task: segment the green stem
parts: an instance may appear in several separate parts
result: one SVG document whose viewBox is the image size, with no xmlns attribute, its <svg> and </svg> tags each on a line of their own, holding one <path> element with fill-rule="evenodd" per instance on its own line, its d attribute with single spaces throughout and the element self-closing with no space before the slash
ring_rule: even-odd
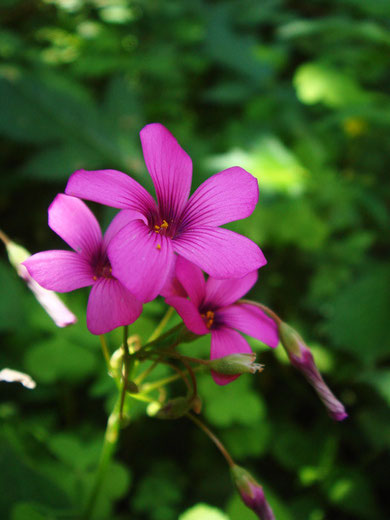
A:
<svg viewBox="0 0 390 520">
<path fill-rule="evenodd" d="M 126 393 L 126 387 L 129 375 L 130 355 L 128 344 L 128 326 L 123 326 L 123 343 L 122 347 L 123 347 L 124 356 L 123 360 L 124 366 L 122 381 L 122 388 L 120 402 L 120 413 L 119 411 L 120 423 L 123 418 L 123 411 Z"/>
<path fill-rule="evenodd" d="M 225 447 L 222 443 L 216 436 L 205 424 L 192 414 L 188 412 L 188 413 L 184 414 L 201 429 L 213 442 L 219 450 L 224 457 L 230 467 L 233 467 L 235 464 L 232 458 Z"/>
<path fill-rule="evenodd" d="M 171 383 L 181 378 L 182 378 L 179 374 L 175 374 L 159 380 L 152 383 L 148 383 L 144 384 L 142 388 L 142 392 L 143 394 L 148 393 L 154 390 Z M 193 369 L 193 372 L 201 371 L 203 368 L 203 366 L 200 366 Z M 188 374 L 187 370 L 182 374 Z"/>
<path fill-rule="evenodd" d="M 105 433 L 103 446 L 99 463 L 93 486 L 82 518 L 86 520 L 90 519 L 94 511 L 95 505 L 110 463 L 118 440 L 120 425 L 119 408 L 120 410 L 120 399 L 119 396 L 108 419 Z"/>
<path fill-rule="evenodd" d="M 103 355 L 105 359 L 107 366 L 108 370 L 111 371 L 111 363 L 110 356 L 106 340 L 104 335 L 100 335 L 99 337 L 100 339 Z"/>
<path fill-rule="evenodd" d="M 154 331 L 148 339 L 147 344 L 151 342 L 160 336 L 161 333 L 164 329 L 166 325 L 171 317 L 173 313 L 174 309 L 173 307 L 170 307 L 167 311 Z"/>
</svg>

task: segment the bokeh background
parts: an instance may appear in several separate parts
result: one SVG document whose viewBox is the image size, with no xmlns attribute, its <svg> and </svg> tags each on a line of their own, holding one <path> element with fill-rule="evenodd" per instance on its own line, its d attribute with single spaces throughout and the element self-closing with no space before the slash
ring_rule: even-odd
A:
<svg viewBox="0 0 390 520">
<path fill-rule="evenodd" d="M 227 387 L 217 388 L 206 374 L 199 381 L 206 422 L 218 433 L 238 462 L 250 469 L 263 484 L 279 520 L 387 520 L 390 516 L 388 497 L 390 428 L 389 257 L 390 3 L 386 0 L 263 0 L 217 1 L 143 0 L 2 0 L 0 7 L 0 151 L 2 159 L 0 199 L 1 229 L 32 252 L 64 246 L 47 225 L 47 207 L 75 169 L 115 168 L 127 172 L 150 189 L 151 185 L 142 158 L 138 134 L 143 125 L 156 120 L 168 126 L 194 161 L 194 186 L 223 168 L 239 164 L 258 178 L 261 197 L 253 216 L 230 227 L 259 242 L 268 260 L 251 297 L 269 305 L 305 336 L 328 383 L 346 405 L 351 417 L 339 425 L 332 422 L 310 387 L 288 363 L 279 346 L 275 353 L 252 341 L 267 369 L 258 377 L 243 376 Z M 56 328 L 15 273 L 1 247 L 0 270 L 1 366 L 29 372 L 38 382 L 34 391 L 15 384 L 0 383 L 0 517 L 15 520 L 38 520 L 76 517 L 96 468 L 108 412 L 116 390 L 107 375 L 97 339 L 87 333 L 84 319 L 87 290 L 65 295 L 64 300 L 79 317 L 79 324 L 64 330 Z M 98 502 L 95 518 L 147 520 L 253 520 L 256 516 L 241 505 L 221 456 L 207 438 L 188 421 L 164 422 L 146 416 L 144 404 L 134 402 L 131 425 L 122 431 L 117 453 Z M 132 329 L 146 339 L 165 311 L 162 300 L 145 306 L 145 313 Z M 187 352 L 207 355 L 207 340 L 186 346 Z M 92 204 L 104 226 L 115 212 Z M 111 350 L 119 344 L 119 336 L 113 333 L 109 339 Z"/>
</svg>

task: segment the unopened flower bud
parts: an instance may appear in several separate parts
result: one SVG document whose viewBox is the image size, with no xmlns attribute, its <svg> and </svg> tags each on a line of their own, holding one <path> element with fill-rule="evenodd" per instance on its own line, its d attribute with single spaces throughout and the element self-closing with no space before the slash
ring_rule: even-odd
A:
<svg viewBox="0 0 390 520">
<path fill-rule="evenodd" d="M 247 507 L 251 509 L 261 520 L 275 520 L 275 517 L 271 508 L 266 499 L 262 486 L 257 483 L 250 473 L 243 468 L 236 465 L 234 465 L 231 469 L 232 478 L 243 501 Z"/>
<path fill-rule="evenodd" d="M 77 318 L 65 305 L 55 292 L 46 289 L 42 287 L 31 277 L 26 268 L 22 263 L 24 261 L 32 255 L 26 249 L 9 239 L 4 233 L 0 231 L 0 238 L 5 245 L 10 263 L 15 269 L 17 273 L 26 283 L 28 287 L 32 292 L 39 303 L 44 309 L 58 327 L 66 327 L 77 322 Z"/>
<path fill-rule="evenodd" d="M 281 321 L 279 328 L 280 339 L 289 357 L 291 364 L 302 373 L 307 380 L 312 386 L 325 406 L 331 418 L 335 420 L 340 421 L 344 419 L 348 416 L 343 405 L 334 395 L 326 384 L 318 370 L 311 352 L 299 334 L 291 327 Z"/>
<path fill-rule="evenodd" d="M 199 396 L 197 395 L 193 398 L 192 403 L 192 409 L 196 414 L 200 414 L 202 409 L 202 402 Z"/>
<path fill-rule="evenodd" d="M 263 371 L 263 365 L 254 362 L 256 358 L 256 353 L 240 353 L 225 356 L 211 361 L 207 364 L 211 369 L 218 373 L 226 375 L 234 375 L 246 373 L 254 374 L 259 371 Z"/>
<path fill-rule="evenodd" d="M 173 399 L 166 402 L 158 411 L 155 416 L 160 419 L 164 419 L 169 420 L 177 419 L 183 416 L 188 412 L 189 412 L 193 405 L 193 398 L 183 397 L 178 397 Z"/>
</svg>

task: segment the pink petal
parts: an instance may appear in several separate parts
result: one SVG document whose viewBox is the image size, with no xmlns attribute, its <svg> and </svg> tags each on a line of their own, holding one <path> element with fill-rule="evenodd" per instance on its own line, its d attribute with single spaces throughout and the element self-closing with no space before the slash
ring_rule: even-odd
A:
<svg viewBox="0 0 390 520">
<path fill-rule="evenodd" d="M 58 327 L 66 327 L 77 322 L 77 318 L 65 305 L 55 292 L 45 289 L 34 280 L 24 265 L 20 264 L 17 268 L 18 275 L 25 280 L 27 285 L 34 295 L 38 302 L 44 309 Z"/>
<path fill-rule="evenodd" d="M 51 250 L 38 253 L 33 255 L 22 263 L 27 269 L 32 278 L 40 285 L 46 289 L 52 290 L 58 292 L 67 292 L 94 284 L 94 274 L 91 267 L 85 258 L 78 254 L 72 251 L 58 250 Z"/>
<path fill-rule="evenodd" d="M 218 310 L 218 318 L 223 320 L 223 323 L 227 326 L 238 330 L 261 341 L 274 349 L 279 344 L 278 328 L 275 322 L 258 307 L 247 303 L 240 303 Z"/>
<path fill-rule="evenodd" d="M 53 231 L 59 235 L 65 242 L 84 257 L 89 260 L 100 251 L 102 240 L 102 236 L 99 224 L 91 211 L 84 202 L 74 197 L 69 196 L 62 194 L 58 194 L 48 209 L 49 225 Z"/>
<path fill-rule="evenodd" d="M 159 294 L 165 298 L 172 296 L 181 296 L 185 298 L 187 297 L 187 293 L 184 288 L 178 280 L 176 276 L 176 263 L 178 258 L 181 258 L 174 254 L 174 259 L 172 263 L 165 283 Z"/>
<path fill-rule="evenodd" d="M 92 288 L 88 301 L 87 312 L 87 326 L 90 332 L 97 335 L 106 333 L 120 326 L 128 325 L 136 321 L 142 311 L 142 304 L 117 280 L 113 278 L 100 278 Z"/>
<path fill-rule="evenodd" d="M 174 307 L 182 319 L 187 328 L 192 332 L 199 335 L 208 334 L 210 331 L 206 326 L 197 308 L 192 301 L 182 297 L 177 296 L 166 298 L 166 303 Z"/>
<path fill-rule="evenodd" d="M 184 258 L 179 256 L 176 262 L 176 275 L 180 283 L 185 290 L 190 299 L 198 308 L 204 299 L 206 285 L 203 273 L 199 267 Z"/>
<path fill-rule="evenodd" d="M 120 230 L 111 241 L 107 250 L 112 269 L 113 276 L 122 282 L 139 300 L 144 302 L 152 300 L 159 294 L 167 279 L 174 257 L 171 240 L 165 236 L 151 230 L 140 219 L 131 222 Z"/>
<path fill-rule="evenodd" d="M 191 197 L 185 209 L 183 220 L 184 225 L 193 226 L 218 226 L 233 221 L 245 218 L 252 214 L 258 201 L 259 192 L 257 179 L 240 167 L 233 167 L 214 175 L 204 182 L 195 192 Z"/>
<path fill-rule="evenodd" d="M 165 220 L 178 218 L 188 200 L 190 192 L 192 177 L 192 161 L 188 154 L 184 151 L 171 133 L 162 125 L 158 123 L 154 123 L 146 126 L 141 130 L 140 135 L 145 162 L 148 170 L 152 178 L 156 191 L 160 213 Z"/>
<path fill-rule="evenodd" d="M 109 206 L 122 209 L 129 209 L 139 211 L 146 216 L 151 211 L 156 212 L 156 204 L 152 196 L 137 182 L 129 176 L 119 171 L 113 170 L 98 170 L 94 171 L 78 170 L 72 174 L 66 186 L 65 193 L 80 198 L 93 201 Z"/>
<path fill-rule="evenodd" d="M 173 240 L 173 245 L 175 252 L 184 257 L 198 266 L 211 276 L 218 279 L 231 278 L 239 278 L 261 267 L 266 264 L 265 258 L 259 247 L 249 239 L 230 230 L 219 228 L 206 227 L 199 229 L 189 229 Z"/>
<path fill-rule="evenodd" d="M 220 358 L 228 355 L 242 353 L 251 353 L 252 351 L 247 341 L 236 331 L 226 327 L 222 327 L 222 328 L 211 331 L 211 351 L 210 356 L 211 360 Z M 240 375 L 234 376 L 229 376 L 217 373 L 212 371 L 212 376 L 215 382 L 220 385 L 224 385 L 233 381 Z"/>
<path fill-rule="evenodd" d="M 245 295 L 255 284 L 257 282 L 258 274 L 257 270 L 247 274 L 241 278 L 236 278 L 220 280 L 212 277 L 209 277 L 206 283 L 206 293 L 205 302 L 210 304 L 215 308 L 228 306 L 234 303 Z"/>
<path fill-rule="evenodd" d="M 103 239 L 104 243 L 104 247 L 106 248 L 115 235 L 124 227 L 132 221 L 135 220 L 142 220 L 146 225 L 147 221 L 145 218 L 140 212 L 132 210 L 121 210 L 113 219 L 107 229 L 104 235 Z"/>
</svg>

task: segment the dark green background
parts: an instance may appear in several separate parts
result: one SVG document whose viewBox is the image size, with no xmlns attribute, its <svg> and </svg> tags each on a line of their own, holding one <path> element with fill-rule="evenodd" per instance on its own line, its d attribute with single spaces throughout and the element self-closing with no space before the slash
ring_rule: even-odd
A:
<svg viewBox="0 0 390 520">
<path fill-rule="evenodd" d="M 279 520 L 387 520 L 390 516 L 388 501 L 390 422 L 389 314 L 390 286 L 389 250 L 390 8 L 388 0 L 331 0 L 327 1 L 247 0 L 234 1 L 2 0 L 0 7 L 0 123 L 2 167 L 0 197 L 1 229 L 32 252 L 64 246 L 47 225 L 47 207 L 76 168 L 118 168 L 151 188 L 142 158 L 138 134 L 143 125 L 156 120 L 167 126 L 194 160 L 194 186 L 213 173 L 235 164 L 244 167 L 259 179 L 260 202 L 252 217 L 231 226 L 260 244 L 268 260 L 250 297 L 268 304 L 305 336 L 328 383 L 346 405 L 351 417 L 343 423 L 333 423 L 307 383 L 288 364 L 280 346 L 275 353 L 253 343 L 267 369 L 257 377 L 244 376 L 228 387 L 218 389 L 206 374 L 199 381 L 206 421 L 221 437 L 239 463 L 249 468 L 263 484 Z M 97 464 L 106 418 L 116 391 L 106 373 L 97 338 L 88 335 L 85 325 L 86 290 L 64 296 L 66 301 L 79 318 L 79 324 L 66 330 L 57 330 L 9 265 L 3 249 L 0 261 L 0 308 L 1 366 L 30 372 L 39 385 L 33 391 L 1 382 L 0 509 L 2 518 L 34 520 L 66 518 L 60 511 L 79 511 Z M 134 403 L 133 423 L 122 432 L 118 451 L 100 498 L 97 518 L 147 520 L 251 520 L 255 516 L 242 507 L 234 491 L 223 459 L 206 437 L 185 419 L 172 423 L 145 417 L 143 404 Z M 162 300 L 145 306 L 143 317 L 131 329 L 146 339 L 165 311 Z M 207 339 L 184 348 L 188 354 L 207 354 Z M 105 226 L 114 211 L 93 206 Z M 220 510 L 196 509 L 185 516 L 184 512 L 201 501 Z M 119 335 L 114 332 L 109 339 L 112 350 L 119 344 Z M 172 395 L 183 392 L 178 385 Z"/>
</svg>

